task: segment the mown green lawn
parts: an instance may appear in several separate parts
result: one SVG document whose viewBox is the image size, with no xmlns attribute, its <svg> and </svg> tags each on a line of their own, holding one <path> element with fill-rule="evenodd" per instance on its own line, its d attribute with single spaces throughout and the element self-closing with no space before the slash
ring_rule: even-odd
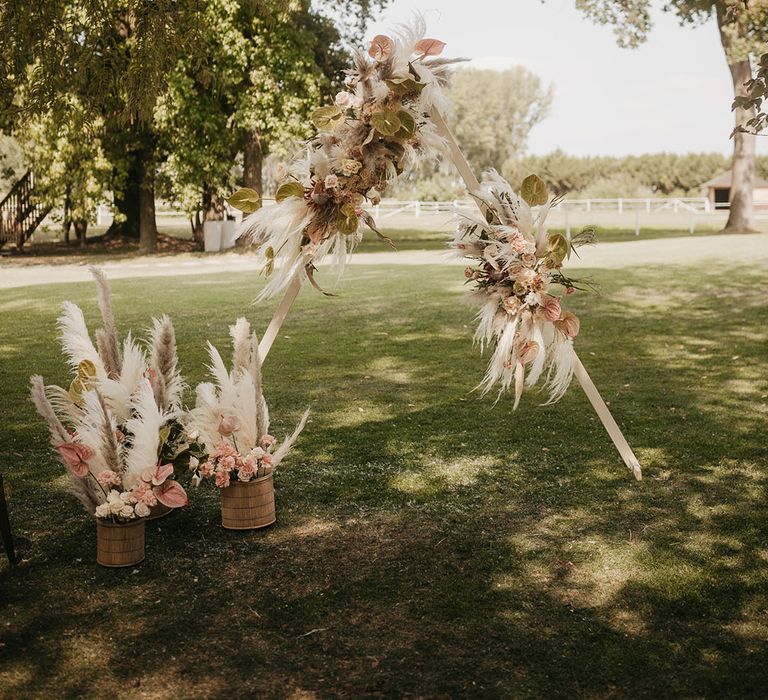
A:
<svg viewBox="0 0 768 700">
<path fill-rule="evenodd" d="M 351 267 L 336 299 L 305 290 L 264 368 L 275 434 L 284 435 L 308 404 L 314 415 L 296 450 L 277 475 L 278 523 L 264 532 L 234 533 L 220 529 L 216 489 L 194 490 L 191 507 L 147 526 L 147 559 L 133 570 L 105 570 L 95 565 L 95 526 L 65 492 L 65 479 L 46 447 L 46 433 L 25 394 L 28 375 L 41 371 L 49 381 L 67 381 L 54 332 L 58 301 L 68 298 L 80 303 L 95 326 L 96 307 L 91 284 L 63 285 L 5 290 L 0 301 L 0 463 L 10 494 L 11 515 L 24 560 L 14 571 L 0 563 L 0 697 L 595 697 L 764 697 L 768 681 L 768 481 L 766 460 L 768 284 L 760 270 L 674 267 L 592 272 L 604 293 L 568 299 L 583 321 L 578 350 L 646 470 L 643 483 L 632 480 L 577 384 L 555 406 L 539 407 L 537 395 L 526 395 L 518 412 L 470 392 L 482 376 L 484 361 L 472 346 L 472 309 L 462 304 L 461 268 L 392 266 Z M 121 330 L 145 328 L 150 315 L 170 312 L 176 321 L 182 366 L 191 384 L 204 378 L 204 341 L 226 344 L 227 324 L 243 313 L 263 329 L 273 305 L 250 305 L 261 282 L 255 276 L 240 274 L 115 281 L 112 292 Z"/>
</svg>

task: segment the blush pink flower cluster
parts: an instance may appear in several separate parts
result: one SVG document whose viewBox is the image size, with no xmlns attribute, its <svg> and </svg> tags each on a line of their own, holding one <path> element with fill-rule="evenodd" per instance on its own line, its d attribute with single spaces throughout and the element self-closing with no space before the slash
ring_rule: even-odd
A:
<svg viewBox="0 0 768 700">
<path fill-rule="evenodd" d="M 274 470 L 274 461 L 272 453 L 276 443 L 275 437 L 265 434 L 258 442 L 258 446 L 252 449 L 246 454 L 241 454 L 232 443 L 224 439 L 209 454 L 206 460 L 199 463 L 194 470 L 193 480 L 198 484 L 202 479 L 213 478 L 217 488 L 227 488 L 233 480 L 244 482 L 267 475 Z"/>
<path fill-rule="evenodd" d="M 187 493 L 179 483 L 169 478 L 173 473 L 173 464 L 165 464 L 146 470 L 139 481 L 129 490 L 117 490 L 123 488 L 121 475 L 111 470 L 102 470 L 95 478 L 105 490 L 105 501 L 97 506 L 95 512 L 96 517 L 121 522 L 149 516 L 151 508 L 159 503 L 174 509 L 188 504 Z"/>
</svg>

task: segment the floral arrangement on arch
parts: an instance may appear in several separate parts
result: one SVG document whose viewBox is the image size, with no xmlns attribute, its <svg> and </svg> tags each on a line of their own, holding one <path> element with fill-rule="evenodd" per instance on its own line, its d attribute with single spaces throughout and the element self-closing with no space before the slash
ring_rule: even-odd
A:
<svg viewBox="0 0 768 700">
<path fill-rule="evenodd" d="M 203 479 L 213 479 L 219 488 L 227 488 L 233 480 L 247 482 L 273 473 L 291 449 L 307 422 L 309 410 L 305 411 L 294 432 L 280 444 L 269 433 L 269 410 L 263 394 L 261 363 L 257 338 L 246 319 L 241 318 L 229 329 L 233 345 L 232 368 L 229 372 L 218 350 L 209 341 L 208 348 L 211 364 L 209 368 L 213 381 L 197 385 L 195 407 L 185 415 L 185 426 L 189 441 L 201 445 L 199 453 L 192 458 L 189 467 L 193 474 L 193 483 L 198 486 Z"/>
<path fill-rule="evenodd" d="M 559 400 L 569 386 L 577 360 L 572 341 L 578 335 L 580 324 L 576 315 L 562 308 L 562 297 L 592 284 L 572 279 L 562 272 L 563 261 L 578 247 L 595 241 L 594 230 L 585 229 L 569 240 L 565 235 L 548 233 L 545 224 L 549 210 L 559 202 L 559 198 L 549 198 L 545 183 L 535 175 L 525 178 L 519 195 L 494 170 L 484 174 L 480 192 L 475 194 L 486 217 L 462 214 L 452 246 L 457 253 L 474 261 L 465 268 L 465 276 L 474 289 L 469 297 L 480 306 L 475 341 L 481 345 L 494 344 L 494 350 L 480 386 L 484 394 L 499 384 L 499 396 L 514 384 L 514 409 L 518 406 L 524 386 L 534 386 L 546 371 L 545 388 L 549 393 L 548 404 Z M 540 206 L 537 215 L 531 208 Z"/>
<path fill-rule="evenodd" d="M 102 272 L 92 267 L 98 288 L 103 327 L 95 332 L 96 345 L 91 338 L 81 309 L 71 302 L 64 302 L 58 322 L 62 347 L 75 376 L 67 388 L 45 384 L 40 374 L 31 377 L 31 398 L 49 430 L 51 445 L 70 477 L 71 490 L 91 515 L 114 522 L 124 522 L 149 516 L 151 508 L 159 504 L 173 509 L 187 504 L 187 496 L 180 484 L 172 479 L 175 461 L 184 461 L 187 448 L 179 421 L 183 381 L 178 371 L 175 335 L 172 323 L 166 315 L 154 321 L 148 337 L 149 354 L 128 334 L 121 344 L 118 339 L 108 283 Z"/>
<path fill-rule="evenodd" d="M 279 294 L 298 274 L 316 286 L 313 277 L 315 263 L 331 252 L 340 270 L 361 236 L 362 223 L 385 239 L 378 231 L 373 218 L 364 208 L 366 203 L 377 204 L 389 185 L 424 159 L 434 157 L 442 150 L 444 144 L 429 116 L 431 109 L 442 105 L 447 66 L 456 60 L 438 58 L 445 44 L 441 41 L 424 37 L 425 23 L 419 17 L 412 27 L 403 25 L 394 37 L 382 35 L 375 36 L 367 53 L 358 50 L 345 80 L 346 89 L 337 94 L 333 104 L 316 109 L 310 120 L 319 132 L 306 144 L 306 155 L 295 161 L 289 180 L 280 186 L 276 194 L 276 206 L 261 210 L 258 194 L 245 188 L 237 191 L 228 201 L 231 205 L 251 214 L 244 221 L 239 233 L 264 253 L 267 259 L 266 273 L 272 277 L 259 297 L 266 298 Z M 282 266 L 276 269 L 275 261 L 283 260 Z"/>
</svg>

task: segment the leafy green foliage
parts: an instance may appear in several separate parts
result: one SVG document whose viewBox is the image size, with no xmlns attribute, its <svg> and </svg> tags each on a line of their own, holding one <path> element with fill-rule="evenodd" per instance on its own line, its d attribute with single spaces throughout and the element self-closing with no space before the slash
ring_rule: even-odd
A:
<svg viewBox="0 0 768 700">
<path fill-rule="evenodd" d="M 759 64 L 754 77 L 745 84 L 745 95 L 736 97 L 731 108 L 751 111 L 754 115 L 743 124 L 736 127 L 735 131 L 751 132 L 756 134 L 768 129 L 768 53 L 764 53 L 759 60 Z"/>
<path fill-rule="evenodd" d="M 453 106 L 451 114 L 447 117 L 458 141 L 476 172 L 492 168 L 500 169 L 508 160 L 519 157 L 524 153 L 530 130 L 547 115 L 552 101 L 552 88 L 544 86 L 537 76 L 523 66 L 503 71 L 464 69 L 455 71 L 449 93 Z"/>
</svg>

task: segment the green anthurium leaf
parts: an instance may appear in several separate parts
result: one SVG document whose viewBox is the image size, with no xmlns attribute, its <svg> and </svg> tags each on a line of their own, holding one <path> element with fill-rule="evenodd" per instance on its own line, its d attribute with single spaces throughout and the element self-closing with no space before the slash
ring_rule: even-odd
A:
<svg viewBox="0 0 768 700">
<path fill-rule="evenodd" d="M 546 185 L 542 179 L 536 175 L 530 175 L 523 180 L 521 187 L 520 196 L 531 206 L 545 205 L 548 200 L 548 194 Z"/>
<path fill-rule="evenodd" d="M 406 78 L 397 78 L 385 81 L 392 92 L 399 96 L 410 94 L 418 94 L 424 89 L 425 83 L 419 82 L 410 77 Z"/>
<path fill-rule="evenodd" d="M 397 112 L 390 110 L 385 110 L 372 115 L 371 122 L 377 132 L 384 136 L 393 136 L 400 129 L 402 125 Z"/>
<path fill-rule="evenodd" d="M 91 360 L 85 359 L 78 364 L 77 372 L 77 376 L 83 383 L 87 383 L 87 380 L 96 378 L 96 368 L 94 363 Z"/>
<path fill-rule="evenodd" d="M 347 203 L 340 208 L 339 213 L 335 221 L 336 228 L 344 235 L 349 235 L 354 234 L 357 230 L 359 222 L 355 207 L 352 203 Z"/>
<path fill-rule="evenodd" d="M 394 134 L 395 138 L 403 140 L 410 138 L 414 134 L 416 127 L 415 119 L 413 117 L 410 113 L 404 110 L 397 111 L 397 116 L 400 121 L 401 125 L 400 129 Z"/>
<path fill-rule="evenodd" d="M 237 190 L 226 200 L 232 207 L 246 213 L 253 213 L 261 207 L 261 196 L 253 189 L 244 187 Z"/>
<path fill-rule="evenodd" d="M 170 435 L 171 429 L 170 425 L 166 425 L 159 431 L 160 443 L 161 446 L 166 443 Z"/>
<path fill-rule="evenodd" d="M 343 113 L 335 104 L 318 108 L 313 112 L 310 118 L 314 126 L 321 131 L 327 131 L 331 130 L 341 123 L 344 119 Z"/>
<path fill-rule="evenodd" d="M 566 237 L 561 234 L 549 234 L 545 256 L 548 261 L 553 261 L 559 264 L 569 255 L 570 246 Z"/>
<path fill-rule="evenodd" d="M 289 197 L 296 197 L 303 198 L 305 190 L 301 183 L 294 181 L 287 182 L 280 186 L 276 192 L 275 199 L 278 203 Z"/>
</svg>

